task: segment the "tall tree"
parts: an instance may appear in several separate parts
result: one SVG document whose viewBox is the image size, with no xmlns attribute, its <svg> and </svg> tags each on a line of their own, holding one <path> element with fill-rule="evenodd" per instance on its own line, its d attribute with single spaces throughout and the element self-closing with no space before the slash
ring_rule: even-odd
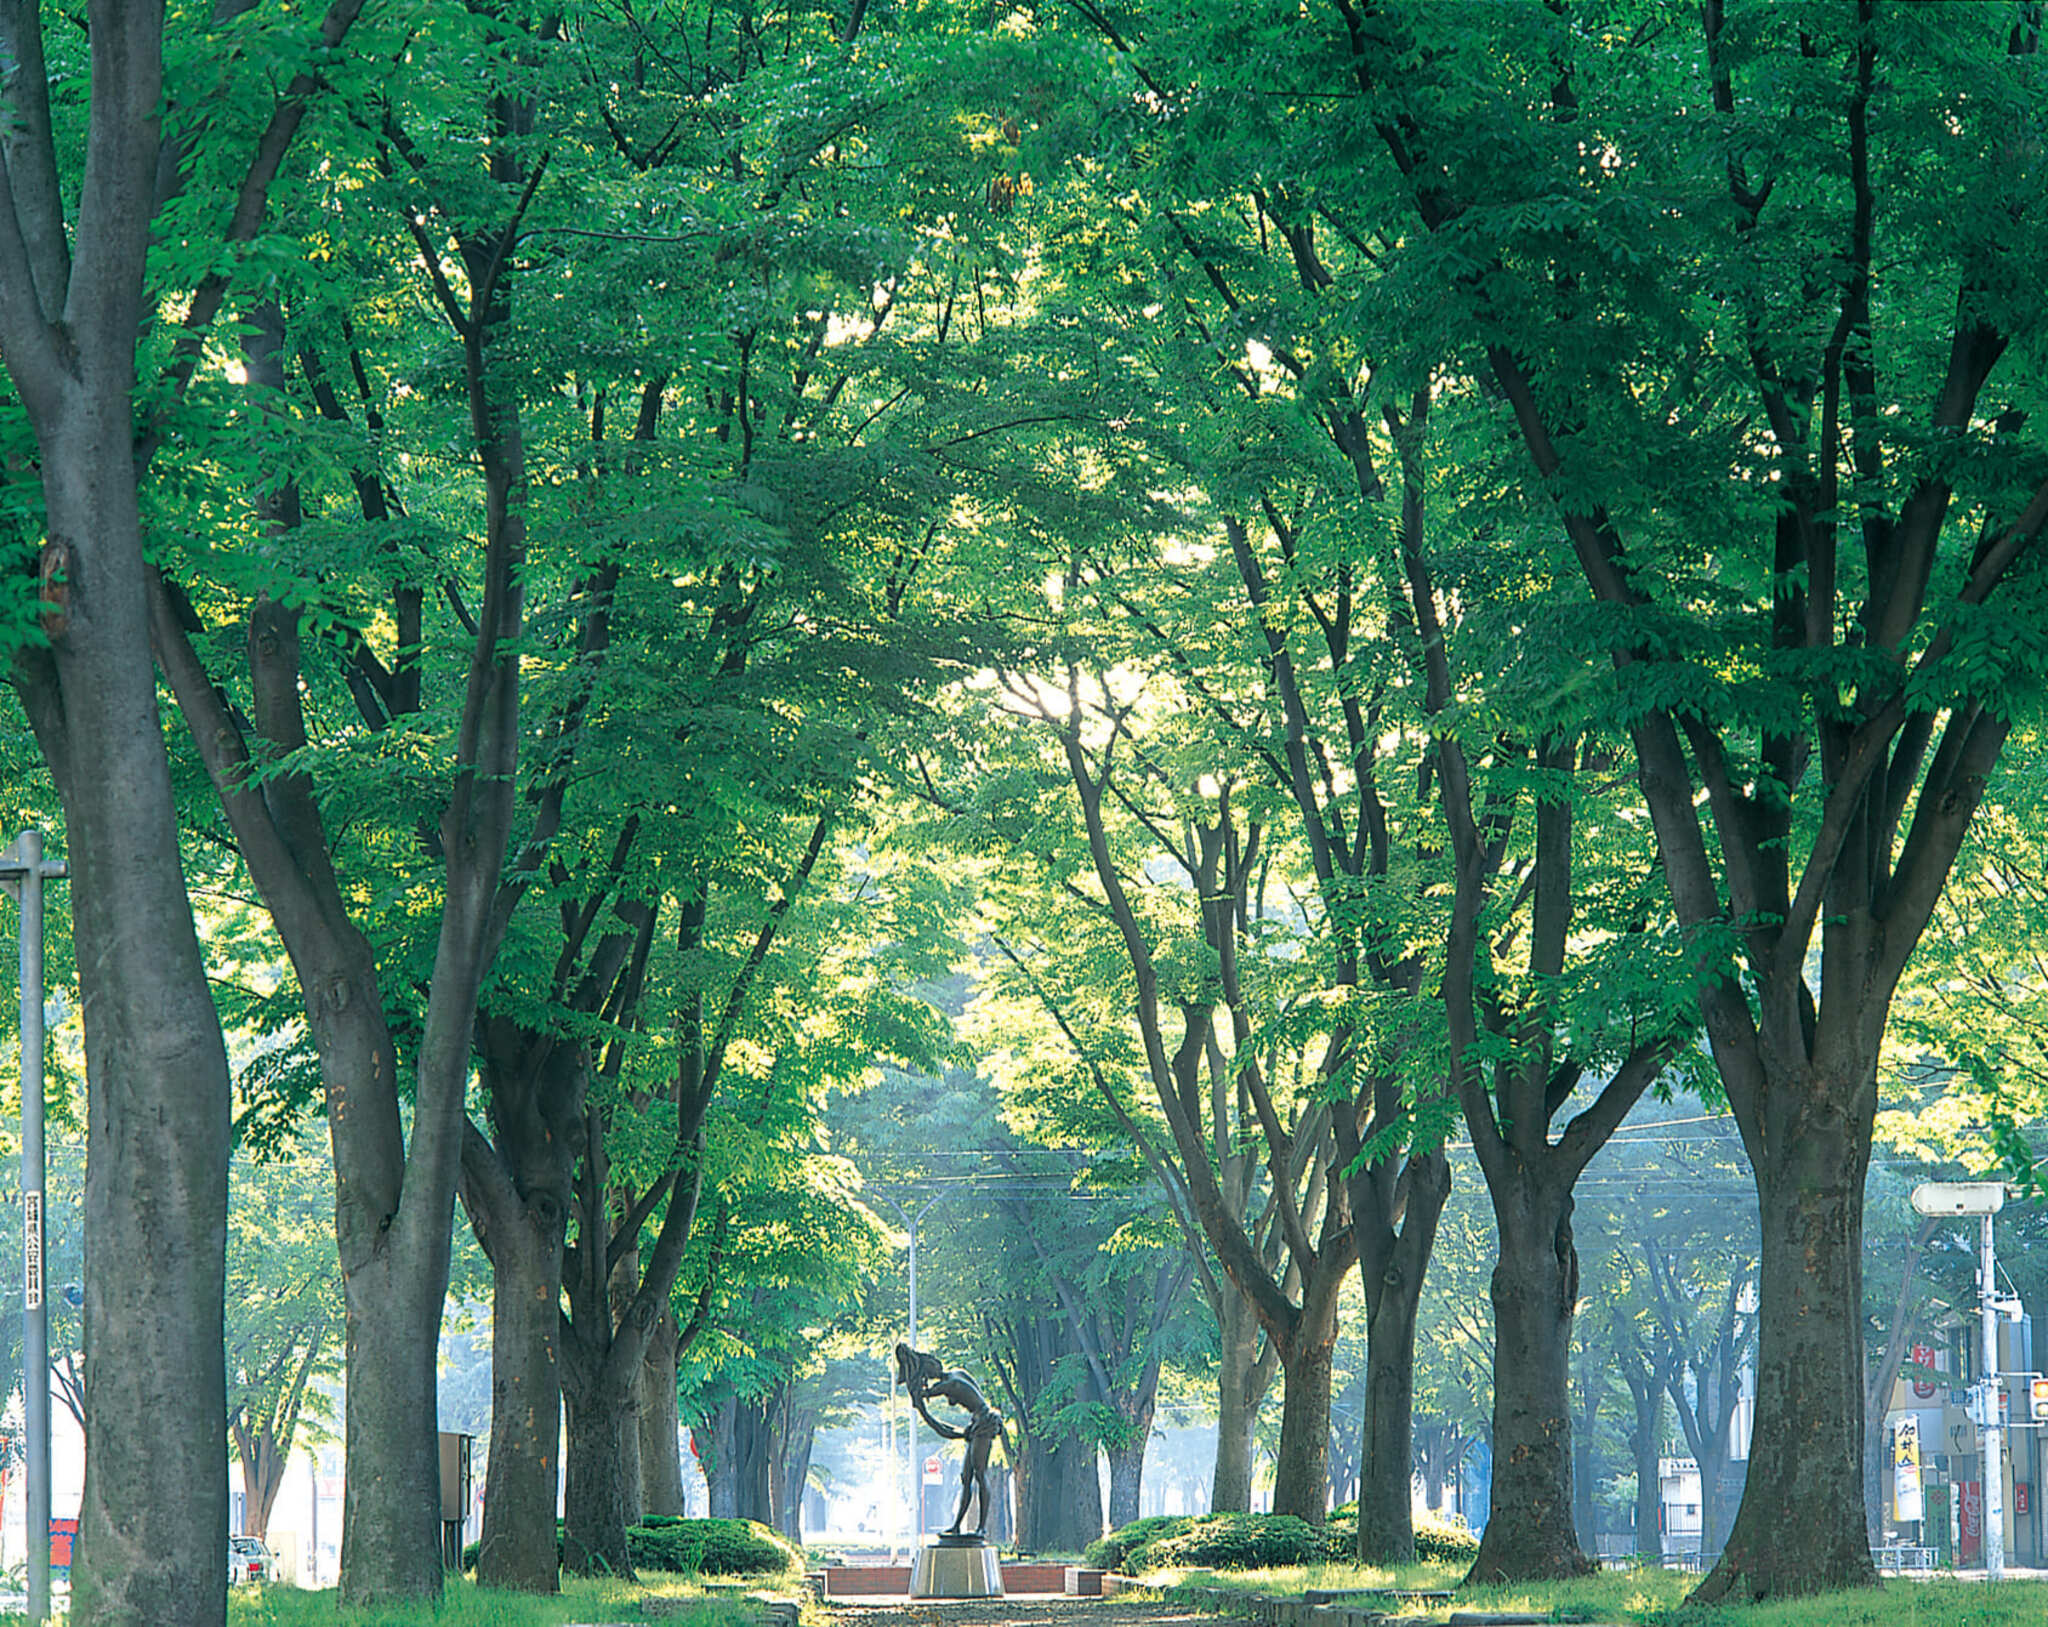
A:
<svg viewBox="0 0 2048 1627">
<path fill-rule="evenodd" d="M 311 53 L 335 51 L 361 1 L 338 0 L 313 34 L 298 32 L 267 63 L 268 122 L 192 163 L 198 132 L 229 95 L 204 24 L 192 44 L 207 77 L 165 81 L 165 8 L 156 4 L 89 6 L 84 45 L 44 35 L 41 7 L 19 0 L 0 11 L 8 126 L 0 145 L 0 354 L 34 442 L 9 448 L 10 487 L 31 468 L 40 491 L 39 623 L 13 652 L 15 682 L 65 804 L 76 945 L 86 1023 L 92 1152 L 86 1178 L 87 1433 L 100 1441 L 149 1438 L 151 1452 L 95 1454 L 84 1499 L 72 1615 L 82 1623 L 223 1619 L 225 1375 L 220 1337 L 229 1131 L 228 1070 L 178 860 L 169 771 L 156 709 L 138 484 L 161 435 L 161 405 L 190 385 L 231 274 L 222 268 L 260 227 L 268 188 L 317 88 Z M 138 341 L 156 316 L 144 278 L 157 214 L 195 179 L 210 208 L 235 198 L 227 231 L 203 230 L 205 268 L 181 283 L 192 295 L 174 326 L 168 366 L 137 438 Z M 90 83 L 82 129 L 54 82 Z M 225 31 L 241 19 L 231 11 L 210 25 Z"/>
<path fill-rule="evenodd" d="M 1119 390 L 1142 383 L 1150 398 L 1112 408 L 1119 439 L 1079 463 L 1076 483 L 1095 484 L 1104 458 L 1129 471 L 1152 465 L 1149 489 L 1187 492 L 1189 512 L 1147 517 L 1164 536 L 1150 561 L 1120 541 L 1143 508 L 1134 500 L 1108 522 L 1109 545 L 1067 524 L 1030 573 L 1065 572 L 1070 630 L 1086 618 L 1133 624 L 1120 655 L 1184 694 L 1182 733 L 1209 732 L 1212 755 L 1244 777 L 1235 792 L 1268 857 L 1312 878 L 1315 963 L 1330 1021 L 1316 1065 L 1351 1233 L 1342 1248 L 1359 1263 L 1373 1373 L 1364 1409 L 1358 1552 L 1371 1560 L 1412 1557 L 1408 1486 L 1414 1319 L 1448 1176 L 1439 1143 L 1455 1111 L 1422 997 L 1428 968 L 1412 933 L 1428 883 L 1426 855 L 1439 848 L 1429 774 L 1416 774 L 1410 738 L 1416 685 L 1398 653 L 1398 592 L 1387 541 L 1403 498 L 1381 475 L 1393 455 L 1365 379 L 1377 365 L 1336 318 L 1335 281 L 1286 188 L 1206 112 L 1158 124 L 1061 188 L 1041 188 L 1048 235 L 1070 251 L 1072 268 L 1047 296 L 1062 324 L 1078 322 L 1124 360 Z M 1305 1293 L 1298 1323 L 1248 1270 L 1241 1251 L 1209 1238 L 1288 1373 L 1300 1422 L 1285 1437 L 1280 1483 L 1286 1506 L 1318 1519 L 1326 1491 L 1311 1491 L 1324 1435 L 1334 1259 L 1283 1229 Z M 1205 107 L 1177 7 L 1149 14 L 1082 5 L 1085 26 L 1121 60 L 1098 93 L 1112 110 L 1125 98 L 1172 109 Z M 1226 1055 L 1242 1051 L 1254 1031 L 1243 957 L 1212 941 L 1223 996 L 1216 1021 Z M 1179 745 L 1199 775 L 1200 747 Z"/>
<path fill-rule="evenodd" d="M 1169 1322 L 1194 1273 L 1195 1261 L 1169 1228 L 1131 1218 L 1108 1234 L 1077 1239 L 1082 1248 L 1057 1248 L 1036 1215 L 1025 1211 L 1017 1217 L 1070 1329 L 1092 1397 L 1080 1435 L 1099 1444 L 1109 1463 L 1108 1525 L 1113 1530 L 1138 1518 L 1144 1461 L 1152 1432 Z"/>
<path fill-rule="evenodd" d="M 505 926 L 495 905 L 515 814 L 519 732 L 519 637 L 524 617 L 528 476 L 518 402 L 497 356 L 511 313 L 509 249 L 541 178 L 524 147 L 534 110 L 503 89 L 486 91 L 475 125 L 499 138 L 479 179 L 429 161 L 394 114 L 376 161 L 387 176 L 418 256 L 424 298 L 449 329 L 483 529 L 472 557 L 442 578 L 461 624 L 440 677 L 453 695 L 443 779 L 415 805 L 414 839 L 441 871 L 439 924 L 417 974 L 426 998 L 404 1021 L 415 1053 L 409 1137 L 401 1105 L 398 1046 L 374 947 L 344 882 L 329 817 L 305 751 L 312 741 L 305 670 L 309 654 L 338 653 L 361 726 L 374 736 L 422 706 L 422 590 L 399 569 L 391 522 L 404 511 L 390 482 L 368 460 L 347 473 L 343 489 L 372 540 L 364 585 L 397 601 L 380 650 L 361 607 L 347 620 L 292 575 L 309 567 L 300 539 L 310 494 L 287 474 L 258 489 L 268 568 L 210 605 L 169 572 L 151 579 L 152 638 L 246 863 L 294 965 L 326 1095 L 337 1182 L 335 1221 L 347 1298 L 348 1478 L 343 1517 L 342 1594 L 351 1601 L 438 1596 L 439 1468 L 434 1446 L 436 1343 L 449 1276 L 449 1242 L 477 993 Z M 257 306 L 245 346 L 256 424 L 281 469 L 293 466 L 280 403 L 290 337 L 278 305 Z M 209 632 L 202 606 L 245 628 L 246 715 L 204 664 Z M 297 348 L 301 379 L 322 418 L 346 419 L 309 334 Z M 352 370 L 366 393 L 371 379 L 351 349 Z"/>
<path fill-rule="evenodd" d="M 1567 8 L 1491 13 L 1481 29 L 1447 13 L 1333 2 L 1302 41 L 1320 62 L 1311 79 L 1373 135 L 1400 245 L 1383 270 L 1440 339 L 1485 372 L 1591 595 L 1581 637 L 1611 657 L 1610 717 L 1628 732 L 1677 914 L 1692 943 L 1713 1057 L 1755 1168 L 1764 1221 L 1755 1443 L 1743 1502 L 1721 1560 L 1694 1595 L 1706 1602 L 1875 1583 L 1862 1508 L 1861 1218 L 1879 1059 L 1893 992 L 1926 925 L 2045 646 L 2037 541 L 2048 507 L 2031 371 L 2010 364 L 2039 345 L 2042 313 L 2026 272 L 2044 248 L 2038 104 L 2038 17 L 2031 6 L 1705 5 L 1683 22 L 1646 12 L 1630 26 L 1595 27 Z"/>
<path fill-rule="evenodd" d="M 332 1239 L 333 1188 L 323 1150 L 296 1141 L 267 1156 L 253 1156 L 245 1146 L 232 1169 L 226 1334 L 229 1389 L 229 1437 L 241 1468 L 245 1502 L 242 1531 L 263 1537 L 295 1443 L 323 1440 L 329 1415 L 320 1385 L 340 1376 L 339 1356 L 346 1315 Z"/>
<path fill-rule="evenodd" d="M 1720 1281 L 1703 1282 L 1682 1274 L 1680 1262 L 1651 1241 L 1646 1264 L 1656 1323 L 1667 1357 L 1664 1367 L 1666 1389 L 1701 1481 L 1701 1553 L 1717 1553 L 1723 1547 L 1734 1509 L 1728 1482 L 1734 1459 L 1734 1431 L 1745 1376 L 1754 1357 L 1754 1269 L 1747 1261 Z"/>
<path fill-rule="evenodd" d="M 585 14 L 572 21 L 581 67 L 559 84 L 617 212 L 614 232 L 561 225 L 565 271 L 585 274 L 601 334 L 562 342 L 588 432 L 575 520 L 603 556 L 590 575 L 606 579 L 575 663 L 588 678 L 601 657 L 615 670 L 561 713 L 539 805 L 560 815 L 537 899 L 555 912 L 554 934 L 521 927 L 546 975 L 513 977 L 487 995 L 482 1030 L 492 1134 L 467 1139 L 464 1189 L 474 1216 L 520 1270 L 524 1335 L 499 1347 L 523 1371 L 518 1416 L 547 1418 L 561 1350 L 571 1409 L 567 1554 L 575 1566 L 625 1567 L 624 1517 L 651 1475 L 664 1503 L 679 1489 L 673 1408 L 679 1334 L 668 1297 L 694 1222 L 698 1135 L 727 1081 L 744 1095 L 782 1087 L 726 1071 L 734 1049 L 765 1045 L 763 962 L 780 965 L 789 910 L 835 877 L 837 834 L 878 762 L 867 744 L 883 716 L 903 709 L 944 637 L 919 624 L 914 584 L 944 544 L 943 474 L 933 469 L 923 375 L 949 327 L 900 310 L 947 279 L 912 229 L 940 187 L 918 169 L 868 163 L 865 144 L 883 140 L 945 168 L 969 150 L 922 119 L 923 75 L 906 78 L 858 47 L 863 8 L 782 16 L 780 58 L 761 55 L 762 17 L 701 6 L 679 17 Z M 525 1469 L 526 1495 L 491 1499 L 506 1522 L 485 1535 L 485 1579 L 545 1587 L 551 1467 L 527 1456 L 494 1459 L 494 1475 Z M 643 215 L 689 189 L 702 229 L 651 234 Z M 638 1157 L 637 1120 L 673 1114 L 667 1159 Z M 626 1062 L 640 1032 L 668 1063 L 661 1083 Z M 567 1270 L 568 1324 L 556 1327 L 550 1284 Z M 606 441 L 622 400 L 633 417 L 629 435 Z M 635 649 L 602 657 L 615 625 Z M 643 1410 L 646 1438 L 613 1436 Z M 546 1428 L 511 1433 L 545 1453 Z M 601 68 L 604 53 L 633 65 L 629 75 Z"/>
<path fill-rule="evenodd" d="M 1139 1155 L 1164 1194 L 1213 1327 L 1217 1434 L 1208 1491 L 1212 1511 L 1248 1511 L 1251 1507 L 1255 1436 L 1261 1405 L 1279 1368 L 1279 1347 L 1266 1335 L 1253 1303 L 1219 1267 L 1165 1131 L 1130 1088 L 1127 1072 L 1102 1065 L 1116 1050 L 1108 1036 L 1093 1037 L 1082 1008 L 1029 963 L 1025 947 L 1004 938 L 997 942 L 1015 977 L 995 966 L 988 986 L 977 997 L 971 1031 L 991 1047 L 987 1059 L 1023 1132 L 1052 1146 L 1082 1146 L 1098 1157 Z M 1228 1128 L 1234 1120 L 1220 1116 L 1212 1145 L 1217 1186 L 1229 1211 L 1243 1217 L 1247 1235 L 1265 1271 L 1285 1282 L 1281 1211 L 1254 1150 Z M 1057 1044 L 1024 1041 L 1050 1028 Z"/>
<path fill-rule="evenodd" d="M 1328 1507 L 1328 1402 L 1338 1294 L 1356 1256 L 1330 1107 L 1309 1084 L 1323 1047 L 1311 999 L 1288 974 L 1298 966 L 1249 947 L 1264 933 L 1286 931 L 1279 879 L 1269 880 L 1262 818 L 1247 810 L 1229 765 L 1204 773 L 1161 684 L 1142 697 L 1122 692 L 1106 655 L 1084 669 L 1076 652 L 1059 684 L 1010 675 L 1009 702 L 1041 735 L 1026 746 L 1044 757 L 992 773 L 990 822 L 1024 866 L 1042 866 L 1049 884 L 1002 900 L 1001 939 L 1077 1054 L 1085 1077 L 1124 1120 L 1125 1133 L 1151 1157 L 1168 1193 L 1186 1196 L 1188 1225 L 1209 1244 L 1230 1284 L 1252 1307 L 1286 1378 L 1275 1508 L 1321 1524 Z M 1078 615 L 1123 616 L 1112 584 L 1085 580 L 1078 568 L 1067 575 L 1061 598 Z M 1247 1136 L 1264 1168 L 1264 1213 L 1248 1208 L 1253 1173 L 1215 1154 Z M 1127 1080 L 1146 1086 L 1145 1111 L 1151 1130 L 1129 1104 Z M 1258 1022 L 1269 999 L 1296 1021 Z M 1082 957 L 1097 970 L 1077 980 L 1072 967 Z M 1076 822 L 1072 836 L 1058 835 L 1055 818 Z"/>
</svg>

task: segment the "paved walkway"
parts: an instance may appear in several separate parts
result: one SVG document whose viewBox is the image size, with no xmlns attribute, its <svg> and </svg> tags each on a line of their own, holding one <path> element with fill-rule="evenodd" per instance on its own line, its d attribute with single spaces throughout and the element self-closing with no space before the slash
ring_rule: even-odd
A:
<svg viewBox="0 0 2048 1627">
<path fill-rule="evenodd" d="M 1050 1596 L 1023 1596 L 1005 1599 L 938 1600 L 889 1598 L 830 1600 L 833 1615 L 843 1627 L 1193 1627 L 1198 1622 L 1215 1627 L 1215 1617 L 1158 1601 L 1138 1602 L 1117 1597 L 1089 1598 Z"/>
</svg>

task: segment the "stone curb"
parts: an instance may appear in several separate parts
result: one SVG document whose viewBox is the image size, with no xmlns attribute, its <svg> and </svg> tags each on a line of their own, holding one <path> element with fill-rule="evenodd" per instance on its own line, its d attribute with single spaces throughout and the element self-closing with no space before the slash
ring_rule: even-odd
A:
<svg viewBox="0 0 2048 1627">
<path fill-rule="evenodd" d="M 797 1599 L 764 1593 L 748 1594 L 748 1600 L 761 1627 L 799 1627 L 801 1604 Z"/>
</svg>

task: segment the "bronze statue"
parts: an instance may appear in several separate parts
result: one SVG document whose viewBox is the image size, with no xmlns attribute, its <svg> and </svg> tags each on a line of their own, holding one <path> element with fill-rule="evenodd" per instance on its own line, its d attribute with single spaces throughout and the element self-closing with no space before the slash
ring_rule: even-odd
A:
<svg viewBox="0 0 2048 1627">
<path fill-rule="evenodd" d="M 989 1517 L 990 1496 L 987 1469 L 992 1443 L 1002 1434 L 1001 1419 L 969 1377 L 960 1370 L 947 1370 L 937 1357 L 900 1341 L 895 1348 L 897 1374 L 917 1411 L 942 1438 L 966 1442 L 962 1466 L 960 1499 L 953 1523 L 940 1535 L 958 1538 L 975 1489 L 979 1488 L 981 1521 L 970 1535 L 981 1537 Z M 926 1397 L 935 1397 L 964 1410 L 968 1416 L 964 1428 L 935 1420 L 926 1407 Z"/>
</svg>

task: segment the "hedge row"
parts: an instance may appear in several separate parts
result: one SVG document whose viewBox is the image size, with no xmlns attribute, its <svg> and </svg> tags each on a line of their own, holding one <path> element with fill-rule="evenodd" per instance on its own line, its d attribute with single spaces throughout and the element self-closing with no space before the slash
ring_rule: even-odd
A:
<svg viewBox="0 0 2048 1627">
<path fill-rule="evenodd" d="M 627 1530 L 628 1552 L 635 1569 L 707 1575 L 739 1575 L 800 1570 L 803 1566 L 802 1551 L 768 1526 L 753 1521 L 725 1519 L 687 1519 L 671 1516 L 655 1516 Z M 465 1570 L 475 1568 L 479 1543 L 467 1545 L 462 1558 Z M 556 1524 L 559 1556 L 562 1527 Z"/>
<path fill-rule="evenodd" d="M 1118 1529 L 1087 1547 L 1085 1564 L 1130 1575 L 1164 1569 L 1245 1570 L 1349 1560 L 1356 1545 L 1357 1513 L 1355 1505 L 1334 1510 L 1327 1525 L 1319 1529 L 1294 1516 L 1233 1513 L 1145 1518 Z M 1467 1564 L 1477 1554 L 1477 1538 L 1457 1519 L 1423 1512 L 1415 1517 L 1417 1558 Z"/>
</svg>

